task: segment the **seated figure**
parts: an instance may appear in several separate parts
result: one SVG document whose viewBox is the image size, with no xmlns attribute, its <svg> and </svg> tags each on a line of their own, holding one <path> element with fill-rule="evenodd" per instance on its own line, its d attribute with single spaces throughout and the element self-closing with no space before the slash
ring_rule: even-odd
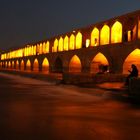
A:
<svg viewBox="0 0 140 140">
<path fill-rule="evenodd" d="M 129 85 L 129 82 L 130 78 L 134 77 L 138 77 L 138 70 L 136 66 L 137 65 L 132 64 L 131 67 L 132 70 L 130 71 L 131 70 L 127 70 L 131 73 L 127 76 L 126 80 L 125 85 Z"/>
</svg>

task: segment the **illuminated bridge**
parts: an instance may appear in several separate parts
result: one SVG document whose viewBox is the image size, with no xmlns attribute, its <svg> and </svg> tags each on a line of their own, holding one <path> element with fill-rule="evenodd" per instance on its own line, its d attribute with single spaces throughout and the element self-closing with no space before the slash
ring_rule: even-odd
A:
<svg viewBox="0 0 140 140">
<path fill-rule="evenodd" d="M 135 12 L 124 15 L 107 20 L 84 28 L 76 29 L 70 32 L 53 37 L 53 38 L 19 47 L 18 49 L 9 50 L 2 52 L 1 56 L 0 65 L 1 69 L 17 70 L 22 71 L 35 71 L 49 73 L 82 73 L 90 73 L 92 74 L 100 72 L 106 72 L 122 74 L 126 74 L 132 63 L 137 65 L 140 72 L 140 11 L 135 11 Z"/>
</svg>

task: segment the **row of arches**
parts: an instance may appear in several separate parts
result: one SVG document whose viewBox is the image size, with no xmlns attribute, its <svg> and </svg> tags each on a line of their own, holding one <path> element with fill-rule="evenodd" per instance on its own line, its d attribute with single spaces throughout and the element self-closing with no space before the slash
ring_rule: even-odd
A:
<svg viewBox="0 0 140 140">
<path fill-rule="evenodd" d="M 100 30 L 96 27 L 95 26 L 91 32 L 90 36 L 90 40 L 88 39 L 87 38 L 85 44 L 83 44 L 83 37 L 81 32 L 79 32 L 75 35 L 72 33 L 68 38 L 67 34 L 64 38 L 62 37 L 61 36 L 58 40 L 57 37 L 54 41 L 54 44 L 52 48 L 52 52 L 68 51 L 69 50 L 79 49 L 83 46 L 85 45 L 86 47 L 93 46 L 104 45 L 112 43 L 121 43 L 123 40 L 123 33 L 123 27 L 121 22 L 117 21 L 110 27 L 107 24 L 103 25 L 103 26 Z M 129 41 L 133 40 L 131 39 L 134 38 L 136 38 L 134 36 L 136 36 L 136 26 L 134 26 L 134 28 L 130 30 L 127 30 L 126 35 L 127 36 L 126 40 Z M 90 43 L 89 42 L 87 46 L 87 41 L 91 42 Z M 133 37 L 132 37 L 132 34 L 131 34 L 133 31 Z"/>
<path fill-rule="evenodd" d="M 6 60 L 5 65 L 6 68 L 10 68 L 19 70 L 19 69 L 23 71 L 25 70 L 30 71 L 32 70 L 38 72 L 39 70 L 39 62 L 37 58 L 36 58 L 33 63 L 32 65 L 30 60 L 29 58 L 26 62 L 23 60 L 20 61 L 16 60 L 18 61 L 14 61 L 10 62 L 12 61 L 7 62 Z M 43 69 L 40 69 L 44 72 L 49 73 L 49 62 L 47 58 L 43 58 L 45 59 L 43 60 L 41 65 L 42 67 L 41 68 Z"/>
<path fill-rule="evenodd" d="M 5 68 L 19 69 L 22 70 L 30 71 L 32 70 L 38 72 L 40 69 L 40 65 L 41 64 L 41 69 L 42 72 L 49 73 L 50 71 L 50 64 L 47 58 L 44 58 L 44 60 L 40 64 L 38 60 L 37 58 L 35 59 L 34 59 L 33 63 L 32 63 L 29 58 L 27 61 L 22 60 L 20 61 L 6 61 L 5 64 Z M 94 73 L 107 72 L 109 71 L 110 63 L 106 56 L 102 53 L 100 52 L 91 60 L 90 65 L 90 73 Z M 134 51 L 130 53 L 124 61 L 122 65 L 123 73 L 123 74 L 127 74 L 129 69 L 130 69 L 131 65 L 131 64 L 135 64 L 138 68 L 139 72 L 140 70 L 140 49 L 135 49 Z M 78 73 L 82 72 L 83 65 L 81 59 L 76 55 L 74 55 L 70 60 L 68 66 L 68 71 L 74 73 Z M 53 72 L 62 72 L 63 70 L 63 62 L 61 58 L 59 57 L 57 57 L 53 65 Z M 2 64 L 1 65 L 2 67 Z"/>
<path fill-rule="evenodd" d="M 133 28 L 129 29 L 123 29 L 122 23 L 118 21 L 116 21 L 112 26 L 112 27 L 107 26 L 109 25 L 104 25 L 101 29 L 100 31 L 96 26 L 92 31 L 91 34 L 91 46 L 105 45 L 108 44 L 113 43 L 111 44 L 116 43 L 121 43 L 123 40 L 124 38 L 124 41 L 131 41 L 135 39 L 136 37 L 136 32 L 137 28 L 136 24 Z"/>
<path fill-rule="evenodd" d="M 55 39 L 54 44 L 52 48 L 52 52 L 57 52 L 58 50 L 58 52 L 71 50 L 78 49 L 82 48 L 82 33 L 80 32 L 78 32 L 76 36 L 73 34 L 70 36 L 70 38 L 66 35 L 64 38 L 64 40 L 61 36 L 59 40 L 57 39 Z"/>
<path fill-rule="evenodd" d="M 91 47 L 95 46 L 104 45 L 116 43 L 120 43 L 123 41 L 130 41 L 134 40 L 138 37 L 140 40 L 140 21 L 136 21 L 139 23 L 134 22 L 131 26 L 133 27 L 124 27 L 120 21 L 115 21 L 112 26 L 110 26 L 107 24 L 104 25 L 100 27 L 100 24 L 98 28 L 98 25 L 91 28 L 93 29 L 88 29 L 87 32 L 81 30 L 75 31 L 69 34 L 71 35 L 60 36 L 59 38 L 55 38 L 53 41 L 49 41 L 40 43 L 38 43 L 35 45 L 27 45 L 26 47 L 16 50 L 10 51 L 1 55 L 1 60 L 12 59 L 17 58 L 21 58 L 25 56 L 27 57 L 28 56 L 44 54 L 52 52 L 59 52 L 73 50 L 77 49 L 81 49 L 83 47 L 87 47 L 87 49 L 90 45 Z"/>
<path fill-rule="evenodd" d="M 122 26 L 121 22 L 117 21 L 116 21 L 111 28 L 111 34 L 110 31 L 110 27 L 108 25 L 104 25 L 99 32 L 99 30 L 96 26 L 93 30 L 92 29 L 90 42 L 87 46 L 85 43 L 86 47 L 93 46 L 104 45 L 109 44 L 110 40 L 110 36 L 111 38 L 111 43 L 118 43 L 122 42 Z M 67 36 L 67 34 L 64 38 L 60 37 L 61 38 L 57 39 L 54 40 L 54 44 L 52 48 L 52 52 L 68 51 L 69 50 L 79 49 L 82 48 L 82 33 L 80 32 L 78 32 L 76 36 L 73 34 L 72 33 L 70 37 Z"/>
</svg>

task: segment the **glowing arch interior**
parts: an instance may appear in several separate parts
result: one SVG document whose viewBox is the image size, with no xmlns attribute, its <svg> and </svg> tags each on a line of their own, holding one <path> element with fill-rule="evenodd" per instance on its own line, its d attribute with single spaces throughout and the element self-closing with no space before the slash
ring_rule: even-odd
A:
<svg viewBox="0 0 140 140">
<path fill-rule="evenodd" d="M 140 49 L 136 49 L 128 55 L 124 62 L 123 67 L 123 74 L 129 74 L 128 70 L 130 70 L 132 64 L 135 64 L 140 72 Z"/>
<path fill-rule="evenodd" d="M 49 62 L 47 58 L 45 58 L 42 63 L 42 71 L 48 73 L 49 71 Z"/>
<path fill-rule="evenodd" d="M 104 66 L 107 66 L 108 68 L 109 64 L 107 59 L 102 53 L 98 53 L 93 59 L 91 63 L 91 73 L 98 73 L 103 72 L 104 68 L 103 70 Z"/>
<path fill-rule="evenodd" d="M 120 22 L 116 21 L 113 25 L 111 29 L 111 43 L 118 43 L 122 42 L 122 24 Z"/>
<path fill-rule="evenodd" d="M 81 62 L 78 56 L 76 55 L 74 55 L 71 59 L 69 65 L 69 72 L 81 72 Z"/>
<path fill-rule="evenodd" d="M 106 25 L 105 24 L 101 30 L 100 40 L 100 44 L 103 45 L 109 44 L 110 32 L 110 30 L 109 26 Z"/>
<path fill-rule="evenodd" d="M 98 46 L 99 44 L 99 30 L 96 28 L 94 28 L 91 33 L 91 46 Z"/>
</svg>

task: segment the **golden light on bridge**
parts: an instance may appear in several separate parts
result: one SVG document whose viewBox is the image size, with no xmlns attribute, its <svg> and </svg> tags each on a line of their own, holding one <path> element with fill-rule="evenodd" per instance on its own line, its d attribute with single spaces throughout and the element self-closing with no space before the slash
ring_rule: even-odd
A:
<svg viewBox="0 0 140 140">
<path fill-rule="evenodd" d="M 19 61 L 17 59 L 15 67 L 17 69 L 19 69 Z"/>
<path fill-rule="evenodd" d="M 58 41 L 59 40 L 55 39 L 53 49 L 52 51 L 55 52 L 57 52 L 58 48 Z"/>
<path fill-rule="evenodd" d="M 75 48 L 75 36 L 72 34 L 70 37 L 69 50 L 74 50 Z"/>
<path fill-rule="evenodd" d="M 11 62 L 9 60 L 8 64 L 8 68 L 11 68 Z"/>
<path fill-rule="evenodd" d="M 26 64 L 26 70 L 29 71 L 31 70 L 31 63 L 29 59 L 28 60 Z"/>
<path fill-rule="evenodd" d="M 91 46 L 98 46 L 99 44 L 99 30 L 96 28 L 94 28 L 91 33 Z"/>
<path fill-rule="evenodd" d="M 21 47 L 19 49 L 6 51 L 6 52 L 1 54 L 1 61 L 0 63 L 2 68 L 10 68 L 24 70 L 31 70 L 38 71 L 40 70 L 49 72 L 49 67 L 51 63 L 51 67 L 50 70 L 55 72 L 55 70 L 61 72 L 67 70 L 71 72 L 81 72 L 83 67 L 89 67 L 88 70 L 92 73 L 96 73 L 100 71 L 100 65 L 109 65 L 107 58 L 115 57 L 111 54 L 107 54 L 113 52 L 113 47 L 118 45 L 123 46 L 119 48 L 121 48 L 126 44 L 122 53 L 120 56 L 122 60 L 119 60 L 122 62 L 117 62 L 122 64 L 123 58 L 127 55 L 128 51 L 132 51 L 133 48 L 139 47 L 138 43 L 140 38 L 140 16 L 134 14 L 132 19 L 126 15 L 126 20 L 123 21 L 123 18 L 117 17 L 116 19 L 112 19 L 98 24 L 95 24 L 86 28 L 77 29 L 68 33 L 57 36 L 49 40 L 37 42 L 33 44 L 29 44 Z M 132 63 L 136 64 L 140 70 L 139 65 L 140 65 L 138 60 L 140 56 L 139 49 L 137 49 L 128 55 L 124 63 L 124 67 L 123 65 L 117 67 L 116 72 L 128 73 L 127 71 Z M 77 54 L 70 59 L 62 55 L 70 55 L 74 53 Z M 111 63 L 110 70 L 114 71 L 116 69 L 112 68 L 115 62 L 109 62 Z M 87 52 L 90 55 L 86 54 L 85 60 L 82 59 L 83 55 L 81 55 Z M 82 66 L 83 61 L 87 61 L 86 66 Z M 58 53 L 64 51 L 71 51 L 69 54 L 68 52 L 62 53 Z M 60 59 L 54 60 L 53 55 Z M 68 59 L 67 62 L 64 62 L 63 59 Z M 115 61 L 115 58 L 111 58 L 113 59 L 111 61 Z M 122 43 L 120 44 L 113 45 L 116 43 Z M 112 48 L 109 51 L 108 47 Z M 98 53 L 99 50 L 103 53 Z M 90 59 L 94 56 L 93 60 Z M 127 23 L 128 20 L 131 23 Z M 105 44 L 107 46 L 101 46 Z M 90 45 L 91 49 L 88 49 Z M 83 50 L 82 48 L 88 48 Z M 76 50 L 80 48 L 82 50 Z M 102 52 L 102 47 L 104 49 Z M 132 48 L 128 47 L 132 46 Z M 103 55 L 105 52 L 105 56 Z M 53 54 L 50 53 L 55 53 L 52 55 Z"/>
<path fill-rule="evenodd" d="M 23 59 L 21 62 L 20 69 L 23 70 L 24 70 L 25 66 Z"/>
<path fill-rule="evenodd" d="M 69 47 L 68 49 L 69 45 L 69 39 L 67 35 L 64 39 L 64 51 L 68 51 Z"/>
<path fill-rule="evenodd" d="M 49 62 L 47 58 L 46 57 L 43 61 L 42 66 L 42 71 L 46 73 L 49 73 Z"/>
<path fill-rule="evenodd" d="M 76 49 L 78 49 L 82 48 L 82 35 L 79 31 L 78 34 L 76 36 Z"/>
<path fill-rule="evenodd" d="M 104 45 L 109 44 L 110 34 L 110 30 L 109 26 L 105 25 L 104 25 L 101 30 L 100 39 L 100 45 Z"/>
<path fill-rule="evenodd" d="M 39 64 L 38 59 L 35 59 L 33 65 L 33 71 L 34 71 L 38 72 L 39 70 Z"/>
<path fill-rule="evenodd" d="M 120 22 L 116 21 L 113 25 L 111 29 L 111 43 L 118 43 L 122 42 L 122 24 Z"/>
<path fill-rule="evenodd" d="M 60 37 L 58 47 L 58 51 L 63 51 L 63 39 L 64 38 Z"/>
<path fill-rule="evenodd" d="M 79 58 L 77 55 L 74 55 L 71 59 L 69 65 L 69 72 L 72 72 L 77 73 L 81 72 L 81 68 L 82 68 L 80 59 Z"/>
<path fill-rule="evenodd" d="M 90 39 L 86 39 L 86 47 L 87 49 L 90 45 Z"/>
<path fill-rule="evenodd" d="M 135 49 L 133 52 L 128 55 L 124 62 L 123 67 L 123 74 L 128 74 L 129 73 L 128 70 L 130 70 L 131 66 L 131 64 L 135 64 L 140 72 L 140 49 Z"/>
<path fill-rule="evenodd" d="M 102 53 L 98 53 L 93 59 L 91 64 L 91 68 L 90 72 L 93 73 L 97 73 L 101 71 L 100 67 L 103 66 L 109 66 L 108 60 L 107 59 Z"/>
</svg>

